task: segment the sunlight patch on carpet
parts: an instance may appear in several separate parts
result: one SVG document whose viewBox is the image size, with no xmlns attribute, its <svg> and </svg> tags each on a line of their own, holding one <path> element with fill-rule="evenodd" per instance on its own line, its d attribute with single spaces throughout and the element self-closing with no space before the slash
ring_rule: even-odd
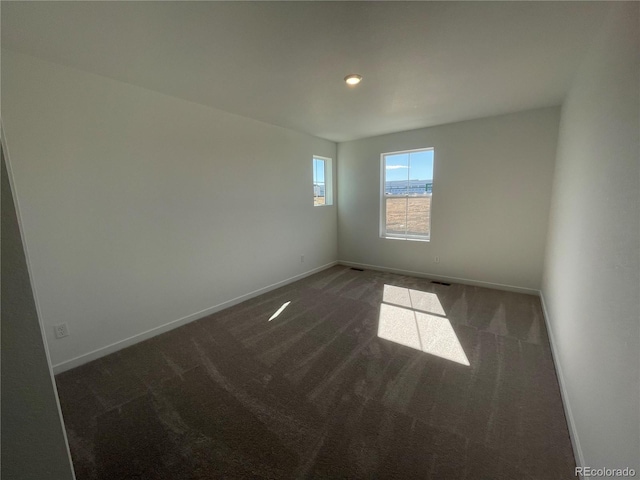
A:
<svg viewBox="0 0 640 480">
<path fill-rule="evenodd" d="M 408 308 L 382 303 L 380 309 L 380 313 L 378 325 L 378 336 L 384 339 L 467 366 L 471 365 L 450 322 L 447 318 L 418 311 Z"/>
<path fill-rule="evenodd" d="M 289 302 L 286 302 L 270 317 L 268 321 L 271 321 L 279 316 L 288 306 L 291 302 L 292 301 L 287 301 Z"/>
<path fill-rule="evenodd" d="M 415 310 L 438 315 L 446 315 L 445 311 L 436 293 L 427 292 L 390 285 L 385 284 L 383 291 L 383 302 L 389 304 L 405 307 Z"/>
</svg>

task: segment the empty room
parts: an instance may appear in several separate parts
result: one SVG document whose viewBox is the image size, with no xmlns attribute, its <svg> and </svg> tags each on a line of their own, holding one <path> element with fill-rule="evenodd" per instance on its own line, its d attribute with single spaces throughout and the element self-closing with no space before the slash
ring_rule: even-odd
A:
<svg viewBox="0 0 640 480">
<path fill-rule="evenodd" d="M 2 266 L 1 425 L 2 475 L 9 479 L 513 479 L 630 478 L 640 476 L 640 6 L 638 2 L 392 2 L 1 1 Z"/>
</svg>

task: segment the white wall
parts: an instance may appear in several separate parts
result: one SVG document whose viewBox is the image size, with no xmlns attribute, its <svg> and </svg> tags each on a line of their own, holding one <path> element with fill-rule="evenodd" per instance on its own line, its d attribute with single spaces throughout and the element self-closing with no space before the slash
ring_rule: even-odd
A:
<svg viewBox="0 0 640 480">
<path fill-rule="evenodd" d="M 1 348 L 1 433 L 1 455 L 0 476 L 7 479 L 39 479 L 74 480 L 74 474 L 51 369 L 48 360 L 42 332 L 36 309 L 20 231 L 4 156 L 3 145 L 1 164 L 1 273 L 2 321 L 0 326 Z"/>
<path fill-rule="evenodd" d="M 563 393 L 581 464 L 593 467 L 633 467 L 640 473 L 640 403 L 639 399 L 640 327 L 640 206 L 639 93 L 640 85 L 639 62 L 638 3 L 621 3 L 613 5 L 613 13 L 595 40 L 562 108 L 561 122 L 543 288 L 557 364 L 562 375 Z"/>
<path fill-rule="evenodd" d="M 336 206 L 313 208 L 312 154 L 336 158 L 336 145 L 331 142 L 212 109 L 113 80 L 4 50 L 2 57 L 2 112 L 27 249 L 33 266 L 35 292 L 45 327 L 54 366 L 187 316 L 191 316 L 254 291 L 336 261 Z M 58 340 L 53 339 L 53 324 L 67 321 L 71 336 Z"/>
<path fill-rule="evenodd" d="M 338 218 L 339 259 L 343 261 L 422 273 L 536 290 L 540 287 L 560 109 L 554 107 L 380 136 L 338 144 L 338 187 L 340 206 Z M 434 146 L 435 154 L 431 243 L 384 239 L 379 238 L 380 180 L 380 153 Z M 433 256 L 440 256 L 440 264 L 433 263 Z"/>
</svg>

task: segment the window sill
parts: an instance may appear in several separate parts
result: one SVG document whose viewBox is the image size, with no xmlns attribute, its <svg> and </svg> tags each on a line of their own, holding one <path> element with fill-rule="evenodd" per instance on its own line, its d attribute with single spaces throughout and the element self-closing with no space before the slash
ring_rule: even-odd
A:
<svg viewBox="0 0 640 480">
<path fill-rule="evenodd" d="M 430 238 L 420 237 L 395 236 L 389 235 L 380 235 L 380 239 L 395 240 L 411 241 L 424 242 L 430 242 Z"/>
</svg>

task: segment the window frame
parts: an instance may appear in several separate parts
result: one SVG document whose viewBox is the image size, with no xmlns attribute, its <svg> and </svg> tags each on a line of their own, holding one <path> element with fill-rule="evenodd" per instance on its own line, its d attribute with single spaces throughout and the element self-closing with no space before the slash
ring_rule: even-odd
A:
<svg viewBox="0 0 640 480">
<path fill-rule="evenodd" d="M 312 155 L 312 175 L 313 201 L 313 206 L 316 207 L 332 206 L 334 202 L 333 201 L 333 159 L 331 158 L 318 155 Z M 316 196 L 315 191 L 316 180 L 315 176 L 314 161 L 317 160 L 321 160 L 324 164 L 324 173 L 325 203 L 321 204 L 316 204 L 315 201 Z"/>
<path fill-rule="evenodd" d="M 387 233 L 386 212 L 387 200 L 391 198 L 411 198 L 411 194 L 397 195 L 385 195 L 386 173 L 386 157 L 394 155 L 407 154 L 418 152 L 433 151 L 433 172 L 432 176 L 435 177 L 435 147 L 424 147 L 422 148 L 411 149 L 381 153 L 380 156 L 380 201 L 379 224 L 379 235 L 382 239 L 426 242 L 430 242 L 432 237 L 431 229 L 433 214 L 433 188 L 434 180 L 432 177 L 432 192 L 427 194 L 431 199 L 429 209 L 429 220 L 428 224 L 429 230 L 429 235 L 401 234 Z"/>
</svg>

